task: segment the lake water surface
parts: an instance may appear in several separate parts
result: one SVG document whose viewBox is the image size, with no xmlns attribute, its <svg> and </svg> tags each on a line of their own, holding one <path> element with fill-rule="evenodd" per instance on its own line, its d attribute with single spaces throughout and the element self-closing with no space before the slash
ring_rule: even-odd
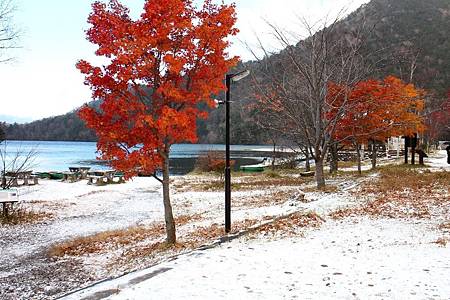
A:
<svg viewBox="0 0 450 300">
<path fill-rule="evenodd" d="M 109 167 L 105 162 L 97 160 L 96 146 L 96 142 L 72 142 L 50 141 L 6 141 L 6 149 L 8 153 L 15 153 L 19 151 L 26 153 L 33 149 L 37 151 L 33 171 L 67 171 L 69 166 L 88 166 L 95 169 L 104 169 Z M 224 153 L 225 149 L 225 145 L 213 144 L 177 144 L 172 146 L 170 157 L 171 173 L 176 174 L 184 174 L 194 169 L 195 162 L 199 155 L 208 151 L 219 151 Z M 272 146 L 252 145 L 231 145 L 231 158 L 236 161 L 234 168 L 238 168 L 242 165 L 256 163 L 260 161 L 265 157 L 269 157 L 272 150 Z M 4 142 L 1 149 L 5 148 Z"/>
</svg>

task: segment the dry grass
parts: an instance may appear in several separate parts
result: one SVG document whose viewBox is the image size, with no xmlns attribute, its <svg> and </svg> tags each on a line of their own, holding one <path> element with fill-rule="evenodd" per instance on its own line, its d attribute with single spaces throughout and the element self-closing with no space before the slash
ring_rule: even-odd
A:
<svg viewBox="0 0 450 300">
<path fill-rule="evenodd" d="M 155 259 L 162 254 L 171 255 L 185 251 L 194 249 L 211 242 L 221 237 L 225 234 L 223 225 L 215 223 L 211 225 L 203 227 L 203 226 L 196 227 L 188 234 L 180 238 L 177 244 L 170 246 L 163 242 L 157 242 L 152 244 L 133 247 L 124 252 L 123 254 L 111 267 L 125 264 L 130 261 L 142 258 L 151 259 Z M 243 221 L 233 223 L 232 227 L 231 234 L 237 233 L 243 230 L 249 230 L 250 238 L 258 234 L 271 235 L 281 234 L 282 235 L 297 236 L 302 235 L 301 228 L 312 227 L 318 227 L 325 221 L 315 213 L 311 212 L 306 214 L 298 213 L 293 214 L 285 218 L 281 218 L 267 224 L 260 226 L 254 226 L 262 221 L 255 219 L 247 219 Z M 274 217 L 267 217 L 263 219 L 271 219 Z M 252 230 L 248 228 L 254 227 Z"/>
<path fill-rule="evenodd" d="M 196 227 L 189 233 L 179 238 L 177 244 L 173 245 L 168 245 L 164 242 L 156 242 L 149 244 L 141 244 L 130 247 L 119 257 L 110 263 L 108 268 L 116 269 L 125 267 L 132 262 L 138 262 L 144 260 L 148 263 L 156 262 L 162 258 L 192 250 L 216 240 L 225 234 L 223 225 L 215 223 L 208 226 L 200 226 Z M 232 226 L 231 234 L 237 233 L 243 230 L 249 230 L 247 237 L 252 238 L 259 234 L 267 235 L 298 236 L 303 236 L 302 229 L 309 227 L 319 227 L 324 221 L 321 217 L 314 213 L 303 214 L 298 212 L 287 217 L 277 219 L 265 225 L 257 226 L 261 221 L 256 219 L 248 219 L 238 222 L 234 222 Z M 273 217 L 266 216 L 263 220 L 272 220 Z"/>
<path fill-rule="evenodd" d="M 87 254 L 98 253 L 111 249 L 116 249 L 119 247 L 147 239 L 147 238 L 161 236 L 164 232 L 164 228 L 163 224 L 155 224 L 151 226 L 139 226 L 118 230 L 107 231 L 88 236 L 77 238 L 54 245 L 50 248 L 48 254 L 52 257 L 56 256 L 60 257 L 66 255 L 75 256 L 79 256 Z"/>
<path fill-rule="evenodd" d="M 67 209 L 70 207 L 75 205 L 77 204 L 73 202 L 67 203 L 69 202 L 63 202 L 65 203 L 55 201 L 37 200 L 31 200 L 33 201 L 28 201 L 26 202 L 34 206 L 36 205 L 41 208 L 45 210 L 54 210 L 52 211 L 59 210 Z"/>
<path fill-rule="evenodd" d="M 233 204 L 234 207 L 243 207 L 247 208 L 262 207 L 282 204 L 283 203 L 289 200 L 292 195 L 294 191 L 287 188 L 287 189 L 271 191 L 267 194 L 260 195 L 254 196 L 248 196 L 244 198 L 235 198 Z"/>
<path fill-rule="evenodd" d="M 337 186 L 329 184 L 328 184 L 324 186 L 326 187 L 320 188 L 319 188 L 316 186 L 312 186 L 306 187 L 302 189 L 305 193 L 319 192 L 324 193 L 335 193 L 339 190 Z"/>
<path fill-rule="evenodd" d="M 302 232 L 298 229 L 305 228 L 316 228 L 326 221 L 315 212 L 309 212 L 305 214 L 303 213 L 295 213 L 286 218 L 280 218 L 273 222 L 264 225 L 257 228 L 254 232 L 259 234 L 262 233 L 266 235 L 268 234 L 271 235 L 280 234 L 284 236 L 291 236 L 302 235 Z"/>
<path fill-rule="evenodd" d="M 429 170 L 416 167 L 402 165 L 392 166 L 379 168 L 380 176 L 378 185 L 369 185 L 365 188 L 369 193 L 372 189 L 376 192 L 389 192 L 401 190 L 411 190 L 416 191 L 429 189 L 430 188 L 434 190 L 439 189 L 448 191 L 450 187 L 450 172 L 430 172 Z"/>
<path fill-rule="evenodd" d="M 310 181 L 310 178 L 302 178 L 290 176 L 274 175 L 271 173 L 263 173 L 256 175 L 242 176 L 237 180 L 232 180 L 232 189 L 235 191 L 242 191 L 283 186 L 298 186 Z M 219 191 L 224 189 L 224 182 L 221 180 L 211 178 L 207 180 L 187 180 L 177 186 L 178 188 L 182 187 L 182 190 L 199 191 Z"/>
<path fill-rule="evenodd" d="M 278 171 L 269 169 L 266 169 L 263 174 L 264 174 L 264 176 L 271 178 L 281 178 L 282 176 Z"/>
<path fill-rule="evenodd" d="M 450 232 L 450 221 L 446 222 L 445 222 L 441 224 L 440 224 L 438 228 L 443 231 Z"/>
<path fill-rule="evenodd" d="M 440 238 L 438 239 L 433 243 L 440 245 L 439 246 L 445 247 L 449 241 L 448 239 L 444 238 Z"/>
<path fill-rule="evenodd" d="M 358 165 L 357 161 L 338 161 L 338 168 L 349 168 L 356 167 Z M 364 162 L 361 163 L 364 164 Z"/>
<path fill-rule="evenodd" d="M 26 209 L 22 207 L 18 207 L 10 210 L 8 216 L 3 215 L 0 210 L 0 225 L 10 225 L 8 226 L 16 225 L 20 225 L 37 223 L 46 221 L 50 220 L 54 217 L 53 214 L 45 212 L 40 212 Z"/>
<path fill-rule="evenodd" d="M 299 175 L 302 171 L 298 169 L 293 170 L 289 169 L 278 169 L 274 171 L 268 170 L 264 172 L 258 173 L 232 172 L 232 181 L 231 183 L 233 191 L 240 191 L 257 190 L 262 188 L 269 189 L 272 187 L 289 186 L 299 186 L 314 181 L 314 177 L 300 177 Z M 216 192 L 224 189 L 224 179 L 208 173 L 194 174 L 191 173 L 189 176 L 185 176 L 173 183 L 172 188 L 178 192 L 194 191 L 195 192 Z"/>
<path fill-rule="evenodd" d="M 131 261 L 141 259 L 143 258 L 153 260 L 157 259 L 160 255 L 168 256 L 194 249 L 202 245 L 212 242 L 225 234 L 223 225 L 215 223 L 205 227 L 201 226 L 195 227 L 191 232 L 184 236 L 179 238 L 177 243 L 173 245 L 169 245 L 164 242 L 156 242 L 149 244 L 136 245 L 135 247 L 131 247 L 125 251 L 118 259 L 110 264 L 110 268 L 126 265 Z M 234 222 L 232 228 L 232 233 L 235 233 L 241 230 L 246 229 L 251 226 L 257 224 L 258 220 L 249 219 L 241 222 Z"/>
<path fill-rule="evenodd" d="M 197 227 L 191 232 L 187 235 L 182 238 L 180 242 L 188 248 L 193 249 L 202 245 L 210 242 L 217 239 L 225 234 L 224 230 L 224 226 L 220 224 L 215 223 L 211 225 L 204 227 L 203 226 Z M 232 223 L 231 234 L 233 234 L 246 229 L 257 224 L 260 220 L 252 219 L 246 219 L 246 220 Z"/>
<path fill-rule="evenodd" d="M 53 245 L 48 251 L 48 255 L 52 257 L 60 257 L 65 255 L 76 256 L 87 255 L 85 254 L 101 253 L 113 249 L 117 249 L 124 246 L 135 244 L 144 240 L 153 238 L 153 239 L 162 237 L 166 231 L 163 223 L 155 223 L 149 226 L 136 226 L 123 229 L 101 232 L 96 234 L 77 238 Z M 201 219 L 201 215 L 185 216 L 177 217 L 175 221 L 177 225 L 183 225 L 191 221 Z"/>
<path fill-rule="evenodd" d="M 449 206 L 450 202 L 449 190 L 450 186 L 450 173 L 446 172 L 440 172 L 432 173 L 421 169 L 408 167 L 399 165 L 381 168 L 378 180 L 375 179 L 362 185 L 361 190 L 355 192 L 355 196 L 369 195 L 372 200 L 360 207 L 339 210 L 329 215 L 334 219 L 340 219 L 346 217 L 358 215 L 380 216 L 391 218 L 431 218 L 434 211 L 444 208 Z"/>
</svg>

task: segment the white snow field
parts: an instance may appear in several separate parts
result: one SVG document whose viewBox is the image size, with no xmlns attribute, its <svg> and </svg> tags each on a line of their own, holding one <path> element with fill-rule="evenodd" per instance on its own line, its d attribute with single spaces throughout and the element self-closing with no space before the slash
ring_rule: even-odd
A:
<svg viewBox="0 0 450 300">
<path fill-rule="evenodd" d="M 372 219 L 365 217 L 353 217 L 339 221 L 329 219 L 319 229 L 308 229 L 303 237 L 269 237 L 262 234 L 252 238 L 242 237 L 211 249 L 195 251 L 146 269 L 102 283 L 68 296 L 63 299 L 107 299 L 111 300 L 140 299 L 450 299 L 450 245 L 439 245 L 435 242 L 443 235 L 438 229 L 439 220 L 427 219 Z M 433 171 L 450 171 L 450 166 L 446 161 L 445 152 L 441 151 L 426 161 Z M 339 198 L 335 195 L 324 201 L 309 202 L 309 209 L 323 213 L 330 211 Z M 325 209 L 317 203 L 327 203 Z"/>
<path fill-rule="evenodd" d="M 378 172 L 364 177 L 337 177 L 327 181 L 337 189 L 330 192 L 315 192 L 312 180 L 300 185 L 284 185 L 243 189 L 233 192 L 232 219 L 233 225 L 248 219 L 262 221 L 296 212 L 315 212 L 327 220 L 318 228 L 299 228 L 298 235 L 288 236 L 258 233 L 241 237 L 214 247 L 182 254 L 173 258 L 168 255 L 156 257 L 156 261 L 144 259 L 117 267 L 108 268 L 108 263 L 121 257 L 126 250 L 122 247 L 104 249 L 98 253 L 76 256 L 49 257 L 48 250 L 52 245 L 105 231 L 164 221 L 160 184 L 152 178 L 138 178 L 124 184 L 101 186 L 88 186 L 85 181 L 70 183 L 42 180 L 38 186 L 19 189 L 23 207 L 53 214 L 48 220 L 32 224 L 0 226 L 0 300 L 51 299 L 65 295 L 65 299 L 308 299 L 450 299 L 450 245 L 436 243 L 444 233 L 437 227 L 445 221 L 450 222 L 449 211 L 438 219 L 428 218 L 396 219 L 353 217 L 338 221 L 326 216 L 337 209 L 357 206 L 367 200 L 367 196 L 354 192 L 363 181 L 376 182 Z M 222 190 L 194 190 L 190 184 L 198 180 L 201 187 L 214 177 L 188 176 L 174 178 L 172 196 L 175 216 L 199 214 L 200 218 L 177 228 L 179 238 L 185 236 L 200 226 L 223 225 L 224 199 Z M 450 171 L 444 150 L 425 160 L 431 171 L 440 172 Z M 306 201 L 302 202 L 290 197 L 300 190 L 304 190 Z M 288 199 L 269 201 L 279 193 Z M 232 181 L 238 183 L 244 178 L 235 177 Z M 156 240 L 141 241 L 150 244 Z M 131 271 L 127 276 L 116 277 Z"/>
<path fill-rule="evenodd" d="M 102 284 L 68 297 L 65 299 L 82 299 L 97 294 L 110 295 L 107 299 L 115 300 L 130 299 L 450 299 L 450 249 L 432 244 L 437 235 L 427 224 L 412 224 L 395 220 L 372 220 L 364 219 L 357 222 L 328 222 L 320 229 L 311 231 L 303 238 L 268 240 L 263 238 L 255 240 L 240 239 L 210 250 L 196 251 L 188 255 L 184 255 L 175 260 Z"/>
</svg>

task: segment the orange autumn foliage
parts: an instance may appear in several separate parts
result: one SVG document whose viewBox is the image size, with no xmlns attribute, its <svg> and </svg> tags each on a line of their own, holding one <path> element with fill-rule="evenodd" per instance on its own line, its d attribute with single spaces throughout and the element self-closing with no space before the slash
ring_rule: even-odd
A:
<svg viewBox="0 0 450 300">
<path fill-rule="evenodd" d="M 100 108 L 96 108 L 86 105 L 80 110 L 79 115 L 98 136 L 98 149 L 102 159 L 110 161 L 113 167 L 124 172 L 127 177 L 135 175 L 139 172 L 151 173 L 162 168 L 162 164 L 167 161 L 171 144 L 185 142 L 196 142 L 196 118 L 207 118 L 207 113 L 199 108 L 200 102 L 211 106 L 215 105 L 210 96 L 224 89 L 223 78 L 228 69 L 237 62 L 237 57 L 229 58 L 226 50 L 229 45 L 227 37 L 237 34 L 235 9 L 235 5 L 215 5 L 210 0 L 206 0 L 201 8 L 196 8 L 191 0 L 145 0 L 144 10 L 137 20 L 133 20 L 129 14 L 129 10 L 117 0 L 112 0 L 107 4 L 98 1 L 92 4 L 93 10 L 87 21 L 91 26 L 87 31 L 87 39 L 98 47 L 95 53 L 109 63 L 99 68 L 84 60 L 78 62 L 77 67 L 85 76 L 85 84 L 91 87 L 93 99 L 101 100 Z"/>
<path fill-rule="evenodd" d="M 334 104 L 328 117 L 335 118 L 337 114 L 341 114 L 341 118 L 336 118 L 337 122 L 334 134 L 335 140 L 350 141 L 357 142 L 361 144 L 367 143 L 370 139 L 382 141 L 391 136 L 410 136 L 416 133 L 420 133 L 425 130 L 424 121 L 420 114 L 424 108 L 423 91 L 417 89 L 411 84 L 406 84 L 399 79 L 393 76 L 388 76 L 383 81 L 377 80 L 369 80 L 357 83 L 354 87 L 343 87 L 330 82 L 328 89 L 328 99 Z"/>
</svg>

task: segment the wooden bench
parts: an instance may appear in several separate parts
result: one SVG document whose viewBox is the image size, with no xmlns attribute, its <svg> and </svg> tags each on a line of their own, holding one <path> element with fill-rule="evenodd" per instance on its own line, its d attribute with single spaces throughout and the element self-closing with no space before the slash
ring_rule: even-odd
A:
<svg viewBox="0 0 450 300">
<path fill-rule="evenodd" d="M 29 176 L 30 177 L 24 179 L 24 185 L 37 185 L 38 183 L 38 176 L 34 175 L 33 175 Z"/>
<path fill-rule="evenodd" d="M 87 178 L 88 180 L 88 184 L 103 185 L 107 184 L 120 183 L 124 183 L 125 181 L 124 175 L 121 173 L 117 172 L 113 170 L 98 170 L 96 171 L 92 171 L 88 172 Z"/>
<path fill-rule="evenodd" d="M 124 175 L 122 174 L 115 174 L 111 180 L 112 180 L 112 183 L 125 183 Z"/>
<path fill-rule="evenodd" d="M 77 172 L 73 172 L 69 171 L 70 172 L 63 172 L 63 181 L 74 182 L 75 182 L 81 179 L 81 174 Z"/>
<path fill-rule="evenodd" d="M 105 176 L 92 175 L 88 175 L 87 177 L 88 181 L 88 184 L 102 185 L 106 185 L 108 182 L 108 178 Z"/>
<path fill-rule="evenodd" d="M 82 179 L 86 179 L 89 171 L 90 169 L 90 167 L 69 167 L 69 171 L 74 173 L 78 173 L 81 180 Z"/>
<path fill-rule="evenodd" d="M 31 171 L 25 171 L 23 172 L 7 172 L 6 171 L 5 176 L 2 176 L 1 185 L 3 187 L 13 187 L 33 185 L 37 185 L 38 183 L 38 178 L 36 175 L 32 175 Z"/>
<path fill-rule="evenodd" d="M 306 172 L 301 172 L 300 175 L 302 177 L 311 177 L 315 175 L 315 172 L 313 171 L 304 171 Z"/>
<path fill-rule="evenodd" d="M 19 185 L 17 177 L 7 176 L 6 176 L 1 179 L 5 179 L 1 181 L 3 182 L 2 183 L 2 187 L 4 185 L 11 187 L 18 187 Z"/>
</svg>

